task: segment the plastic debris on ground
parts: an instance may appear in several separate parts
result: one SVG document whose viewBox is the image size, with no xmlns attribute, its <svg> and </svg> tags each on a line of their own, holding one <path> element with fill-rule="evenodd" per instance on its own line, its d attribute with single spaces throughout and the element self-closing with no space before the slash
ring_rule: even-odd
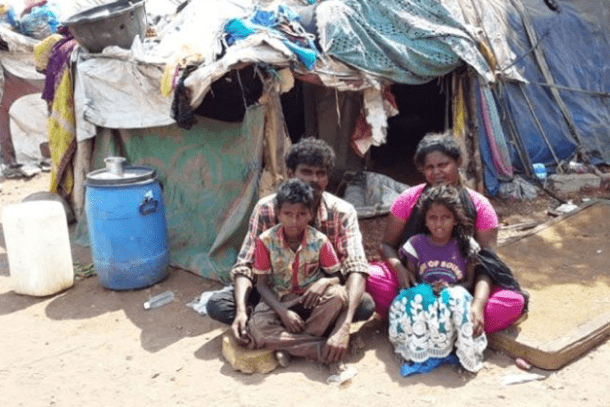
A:
<svg viewBox="0 0 610 407">
<path fill-rule="evenodd" d="M 566 214 L 578 209 L 578 206 L 574 204 L 570 201 L 566 203 L 562 204 L 556 208 L 553 209 L 549 211 L 550 214 L 556 216 Z"/>
<path fill-rule="evenodd" d="M 536 187 L 529 182 L 519 177 L 515 177 L 514 179 L 508 182 L 499 182 L 498 197 L 504 199 L 517 199 L 521 201 L 527 200 L 530 201 L 534 200 L 537 196 L 538 192 Z"/>
<path fill-rule="evenodd" d="M 505 375 L 500 378 L 500 384 L 504 386 L 525 383 L 545 379 L 546 377 L 542 375 L 533 373 L 528 373 L 526 374 L 513 374 Z"/>
<path fill-rule="evenodd" d="M 143 307 L 147 310 L 163 306 L 172 302 L 174 298 L 174 293 L 171 291 L 166 291 L 150 298 L 148 301 L 144 302 Z"/>
<path fill-rule="evenodd" d="M 337 385 L 341 385 L 349 381 L 355 377 L 358 373 L 357 369 L 353 366 L 349 366 L 341 365 L 335 371 L 335 372 L 328 377 L 327 382 L 329 384 Z"/>
<path fill-rule="evenodd" d="M 459 361 L 456 355 L 452 354 L 446 357 L 442 358 L 430 358 L 424 362 L 420 363 L 410 362 L 405 362 L 401 367 L 400 372 L 403 377 L 421 373 L 427 373 L 431 371 L 444 364 L 450 364 L 459 366 Z"/>
<path fill-rule="evenodd" d="M 208 291 L 204 292 L 199 296 L 186 305 L 192 308 L 200 314 L 202 315 L 206 315 L 208 314 L 207 310 L 207 306 L 208 302 L 212 295 L 229 291 L 231 290 L 231 286 L 226 286 L 220 290 Z"/>
<path fill-rule="evenodd" d="M 90 264 L 84 265 L 77 262 L 75 262 L 74 264 L 73 262 L 74 270 L 74 274 L 78 277 L 82 278 L 86 278 L 91 277 L 96 275 L 95 267 L 92 263 Z"/>
<path fill-rule="evenodd" d="M 393 202 L 408 186 L 382 174 L 365 171 L 354 173 L 346 173 L 344 180 L 346 184 L 345 192 L 343 198 L 354 206 L 358 214 L 358 218 L 368 218 L 387 214 Z"/>
</svg>

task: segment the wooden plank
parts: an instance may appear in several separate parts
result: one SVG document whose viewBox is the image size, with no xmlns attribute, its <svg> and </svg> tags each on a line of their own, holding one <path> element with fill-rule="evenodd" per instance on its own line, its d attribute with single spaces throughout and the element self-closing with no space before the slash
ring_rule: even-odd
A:
<svg viewBox="0 0 610 407">
<path fill-rule="evenodd" d="M 609 263 L 608 230 L 604 224 L 609 218 L 610 201 L 595 200 L 574 211 L 547 222 L 502 245 L 499 252 L 512 268 L 525 289 L 531 293 L 530 320 L 489 336 L 489 348 L 503 351 L 514 358 L 521 357 L 537 367 L 549 370 L 559 369 L 610 337 L 610 313 L 606 298 L 610 298 L 610 286 L 607 273 L 599 273 Z M 592 242 L 589 246 L 583 246 L 585 241 Z"/>
<path fill-rule="evenodd" d="M 559 369 L 597 345 L 605 341 L 610 335 L 610 312 L 600 317 L 575 329 L 565 336 L 549 342 L 541 342 L 531 338 L 521 332 L 518 326 L 513 326 L 503 331 L 495 333 L 488 337 L 490 349 L 502 351 L 515 358 L 522 358 L 538 368 L 549 370 Z"/>
</svg>

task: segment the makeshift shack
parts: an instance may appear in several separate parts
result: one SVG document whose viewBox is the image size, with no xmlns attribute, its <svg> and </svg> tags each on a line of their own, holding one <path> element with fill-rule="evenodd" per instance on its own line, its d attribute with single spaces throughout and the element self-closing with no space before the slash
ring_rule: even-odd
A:
<svg viewBox="0 0 610 407">
<path fill-rule="evenodd" d="M 594 1 L 490 0 L 457 0 L 371 3 L 363 0 L 327 0 L 310 7 L 296 2 L 253 2 L 249 0 L 190 0 L 164 15 L 150 18 L 151 37 L 135 39 L 130 51 L 110 46 L 101 53 L 89 53 L 75 46 L 66 89 L 73 89 L 73 105 L 68 104 L 70 92 L 53 101 L 57 113 L 74 126 L 50 133 L 55 163 L 70 163 L 54 174 L 54 187 L 71 196 L 83 230 L 84 184 L 86 172 L 101 167 L 103 156 L 123 155 L 133 164 L 150 165 L 158 171 L 166 200 L 172 264 L 210 278 L 226 281 L 264 175 L 272 186 L 283 177 L 283 152 L 289 141 L 307 133 L 329 140 L 339 154 L 339 165 L 345 170 L 363 168 L 370 156 L 385 154 L 386 161 L 409 162 L 409 148 L 395 148 L 403 145 L 414 146 L 427 131 L 452 128 L 466 152 L 465 175 L 470 185 L 494 195 L 514 185 L 515 174 L 530 176 L 533 162 L 561 171 L 565 163 L 577 157 L 597 164 L 610 160 L 608 120 L 608 70 L 602 67 L 609 55 L 607 9 Z M 350 169 L 354 157 L 363 159 Z M 381 151 L 386 141 L 392 150 Z"/>
</svg>

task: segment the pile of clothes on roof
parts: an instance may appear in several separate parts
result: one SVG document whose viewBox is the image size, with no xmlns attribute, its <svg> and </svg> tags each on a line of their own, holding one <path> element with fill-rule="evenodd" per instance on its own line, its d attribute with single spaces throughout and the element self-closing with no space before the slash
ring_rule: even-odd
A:
<svg viewBox="0 0 610 407">
<path fill-rule="evenodd" d="M 13 1 L 0 2 L 0 24 L 8 24 L 14 31 L 32 38 L 39 39 L 43 39 L 56 32 L 59 24 L 59 2 L 49 2 L 46 0 L 25 0 L 25 2 Z M 20 6 L 24 7 L 19 13 Z"/>
</svg>

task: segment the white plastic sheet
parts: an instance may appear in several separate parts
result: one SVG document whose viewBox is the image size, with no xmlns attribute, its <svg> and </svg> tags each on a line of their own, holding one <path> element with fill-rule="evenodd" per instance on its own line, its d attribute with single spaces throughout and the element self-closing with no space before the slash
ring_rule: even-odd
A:
<svg viewBox="0 0 610 407">
<path fill-rule="evenodd" d="M 41 93 L 25 95 L 13 103 L 9 111 L 11 135 L 15 154 L 16 162 L 20 164 L 38 164 L 43 161 L 43 157 L 41 153 L 40 146 L 43 142 L 48 142 L 48 138 L 46 133 L 47 123 L 47 104 L 41 97 Z"/>
</svg>

